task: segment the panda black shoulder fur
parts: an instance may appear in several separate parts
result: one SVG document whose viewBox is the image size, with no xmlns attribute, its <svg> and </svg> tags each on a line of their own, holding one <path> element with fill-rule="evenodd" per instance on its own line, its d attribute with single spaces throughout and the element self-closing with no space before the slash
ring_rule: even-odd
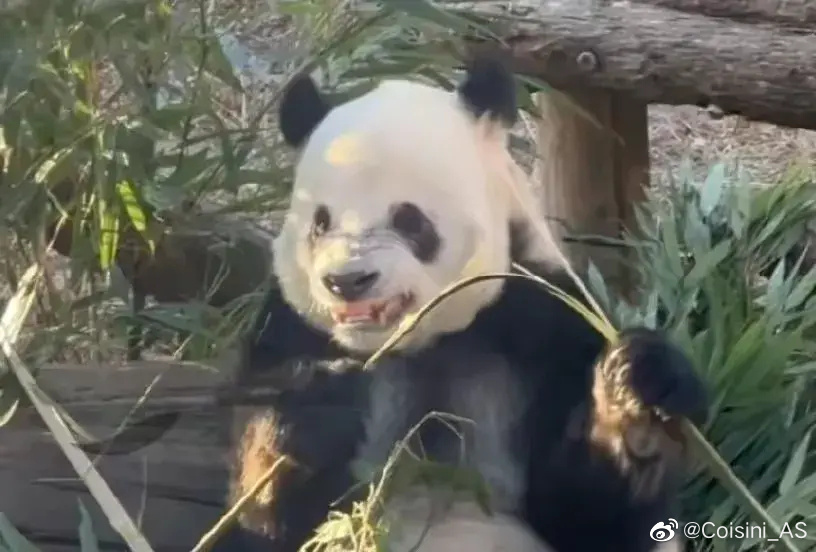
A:
<svg viewBox="0 0 816 552">
<path fill-rule="evenodd" d="M 280 109 L 281 134 L 299 153 L 290 208 L 275 244 L 276 285 L 270 293 L 245 358 L 244 377 L 275 370 L 290 380 L 271 404 L 257 408 L 242 435 L 232 494 L 239 497 L 283 454 L 292 461 L 244 513 L 241 527 L 220 543 L 224 550 L 297 551 L 333 508 L 346 508 L 355 499 L 356 466 L 383 464 L 395 445 L 430 412 L 443 412 L 471 420 L 452 432 L 440 423 L 426 422 L 418 432 L 424 455 L 439 462 L 459 462 L 478 471 L 489 487 L 493 518 L 484 517 L 473 504 L 459 503 L 440 518 L 417 550 L 653 551 L 659 545 L 650 538 L 651 526 L 674 516 L 682 455 L 668 423 L 651 412 L 696 418 L 705 414 L 706 395 L 688 360 L 659 333 L 642 329 L 628 330 L 615 350 L 604 350 L 604 342 L 591 326 L 543 288 L 523 279 L 481 281 L 446 299 L 371 370 L 361 371 L 362 364 L 393 332 L 401 321 L 458 279 L 486 272 L 508 272 L 515 261 L 577 296 L 562 267 L 563 258 L 551 236 L 529 226 L 529 210 L 535 202 L 506 148 L 508 132 L 517 115 L 513 76 L 498 61 L 472 61 L 462 85 L 453 92 L 403 80 L 386 81 L 367 94 L 339 106 L 327 105 L 310 79 L 301 77 L 286 90 Z M 434 495 L 417 487 L 388 508 L 407 530 L 391 550 L 415 550 L 416 524 L 425 524 Z"/>
</svg>

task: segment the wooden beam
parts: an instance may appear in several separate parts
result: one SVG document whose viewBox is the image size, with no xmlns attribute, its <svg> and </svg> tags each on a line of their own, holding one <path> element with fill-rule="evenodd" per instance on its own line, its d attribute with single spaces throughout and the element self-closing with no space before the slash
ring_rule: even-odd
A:
<svg viewBox="0 0 816 552">
<path fill-rule="evenodd" d="M 227 479 L 226 442 L 229 430 L 229 411 L 212 400 L 213 393 L 231 375 L 191 364 L 160 362 L 140 362 L 119 366 L 97 365 L 60 365 L 43 367 L 37 376 L 41 386 L 85 428 L 97 435 L 110 435 L 151 387 L 139 414 L 177 409 L 184 413 L 177 424 L 160 439 L 129 455 L 96 457 L 95 462 L 100 472 L 155 550 L 187 552 L 223 513 Z M 89 511 L 102 552 L 127 549 L 120 537 L 111 527 L 95 502 L 33 410 L 21 408 L 9 424 L 0 429 L 0 511 L 44 552 L 78 550 L 79 499 Z"/>
<path fill-rule="evenodd" d="M 640 103 L 687 104 L 703 107 L 716 106 L 726 115 L 737 115 L 789 127 L 816 129 L 816 39 L 765 25 L 753 25 L 640 4 L 594 0 L 570 2 L 544 0 L 518 15 L 520 8 L 511 8 L 514 14 L 490 2 L 477 4 L 479 12 L 498 21 L 495 30 L 505 43 L 502 47 L 493 42 L 472 42 L 472 50 L 504 51 L 517 72 L 541 78 L 552 86 L 575 89 L 585 87 L 622 92 Z M 496 17 L 499 11 L 507 17 Z"/>
<path fill-rule="evenodd" d="M 541 114 L 538 136 L 538 166 L 536 172 L 540 177 L 545 214 L 551 219 L 557 214 L 562 220 L 553 223 L 560 235 L 573 234 L 619 238 L 624 227 L 632 228 L 634 224 L 632 205 L 645 199 L 644 189 L 649 183 L 649 155 L 647 106 L 618 93 L 584 89 L 538 94 L 537 105 Z M 626 291 L 632 283 L 632 276 L 626 268 L 624 249 L 612 246 L 596 246 L 566 242 L 565 247 L 576 268 L 583 270 L 590 257 L 611 285 L 620 291 Z"/>
<path fill-rule="evenodd" d="M 633 3 L 644 4 L 712 17 L 725 18 L 740 22 L 754 24 L 771 24 L 785 27 L 792 31 L 813 32 L 816 28 L 816 3 L 812 0 L 632 0 Z"/>
<path fill-rule="evenodd" d="M 116 258 L 118 266 L 136 291 L 159 302 L 184 302 L 198 299 L 216 307 L 223 307 L 238 298 L 255 291 L 267 280 L 271 272 L 273 231 L 263 228 L 246 218 L 230 213 L 214 212 L 218 205 L 205 205 L 190 213 L 165 214 L 162 223 L 152 218 L 148 222 L 148 233 L 154 241 L 155 248 L 151 248 L 142 235 L 129 223 L 123 227 Z M 72 256 L 74 233 L 73 222 L 70 218 L 58 226 L 56 220 L 47 226 L 45 243 L 53 242 L 54 250 L 64 256 Z M 54 193 L 62 205 L 72 204 L 74 189 L 82 186 L 67 178 L 55 187 Z M 268 218 L 274 228 L 279 227 L 283 213 L 270 213 Z M 80 239 L 79 248 L 87 248 L 84 238 Z"/>
</svg>

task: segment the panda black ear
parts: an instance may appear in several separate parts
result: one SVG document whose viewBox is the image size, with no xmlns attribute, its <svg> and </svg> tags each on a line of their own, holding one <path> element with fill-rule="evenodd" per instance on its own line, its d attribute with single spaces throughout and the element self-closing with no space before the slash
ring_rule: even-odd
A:
<svg viewBox="0 0 816 552">
<path fill-rule="evenodd" d="M 488 57 L 481 57 L 470 60 L 466 69 L 466 77 L 458 89 L 459 95 L 464 104 L 477 118 L 486 114 L 491 118 L 509 127 L 516 123 L 517 117 L 516 85 L 514 76 L 505 63 L 496 58 Z"/>
<path fill-rule="evenodd" d="M 284 92 L 279 105 L 279 122 L 280 130 L 286 142 L 295 149 L 300 148 L 318 125 L 331 110 L 331 106 L 321 95 L 314 81 L 307 75 L 302 75 L 297 77 L 292 81 Z"/>
</svg>

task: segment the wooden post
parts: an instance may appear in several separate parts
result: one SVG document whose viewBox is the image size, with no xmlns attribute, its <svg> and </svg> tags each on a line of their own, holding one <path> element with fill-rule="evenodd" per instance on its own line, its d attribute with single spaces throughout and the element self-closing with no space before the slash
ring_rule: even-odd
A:
<svg viewBox="0 0 816 552">
<path fill-rule="evenodd" d="M 619 238 L 623 228 L 634 229 L 633 204 L 644 199 L 644 188 L 649 184 L 649 152 L 647 106 L 618 93 L 584 89 L 558 92 L 552 91 L 539 93 L 536 101 L 541 115 L 538 128 L 538 174 L 540 179 L 544 213 L 550 218 L 551 224 L 561 238 L 588 234 L 612 238 Z M 632 285 L 631 275 L 622 261 L 626 251 L 612 245 L 594 245 L 565 241 L 565 250 L 579 271 L 585 270 L 587 259 L 591 258 L 612 287 L 624 292 Z"/>
</svg>

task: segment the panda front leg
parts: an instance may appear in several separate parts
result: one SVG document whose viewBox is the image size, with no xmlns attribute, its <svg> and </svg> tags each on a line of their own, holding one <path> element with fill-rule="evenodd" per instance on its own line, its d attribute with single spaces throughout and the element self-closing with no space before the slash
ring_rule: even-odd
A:
<svg viewBox="0 0 816 552">
<path fill-rule="evenodd" d="M 590 440 L 608 452 L 632 484 L 635 496 L 651 497 L 665 488 L 665 479 L 677 472 L 684 450 L 678 421 L 685 417 L 696 423 L 703 422 L 707 413 L 707 394 L 704 385 L 687 356 L 660 331 L 638 328 L 622 332 L 619 342 L 608 348 L 595 366 L 592 394 L 592 420 L 590 432 Z"/>
<path fill-rule="evenodd" d="M 318 373 L 304 386 L 283 392 L 272 405 L 248 409 L 237 421 L 240 436 L 237 441 L 237 452 L 230 484 L 229 506 L 233 505 L 255 486 L 259 479 L 277 463 L 273 476 L 245 506 L 234 529 L 216 544 L 215 552 L 296 552 L 305 543 L 333 509 L 343 509 L 354 497 L 354 480 L 350 466 L 364 433 L 363 418 L 366 382 L 362 373 Z"/>
</svg>

